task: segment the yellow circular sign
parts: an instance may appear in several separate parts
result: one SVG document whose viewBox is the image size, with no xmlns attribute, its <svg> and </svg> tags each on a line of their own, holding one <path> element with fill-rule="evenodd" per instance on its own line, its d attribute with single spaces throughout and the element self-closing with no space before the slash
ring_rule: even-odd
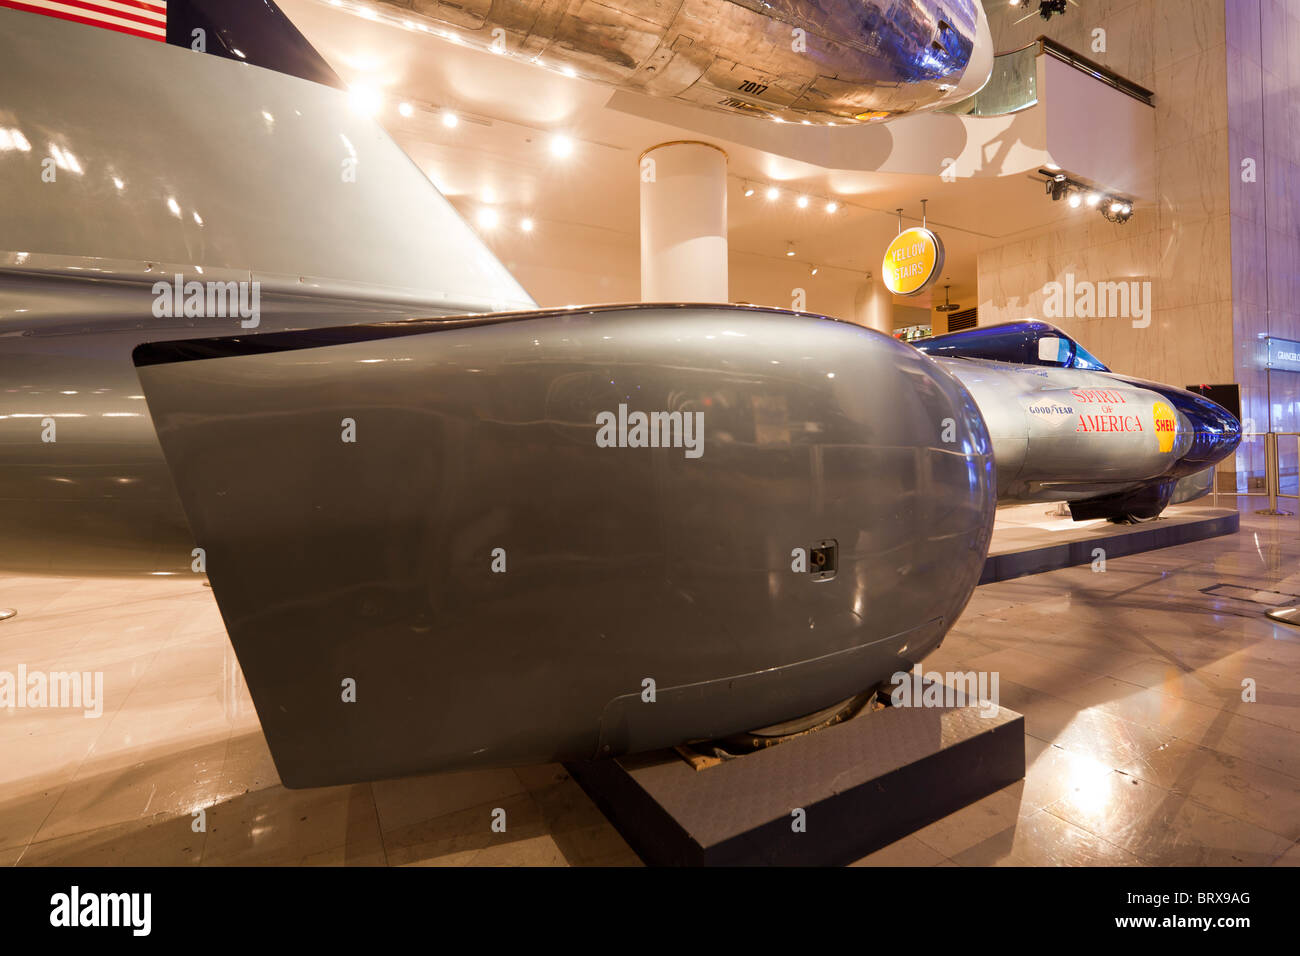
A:
<svg viewBox="0 0 1300 956">
<path fill-rule="evenodd" d="M 882 274 L 886 286 L 893 294 L 912 296 L 924 291 L 937 277 L 942 269 L 944 260 L 944 248 L 937 235 L 927 228 L 913 227 L 900 233 L 887 249 L 882 267 Z"/>
<path fill-rule="evenodd" d="M 1158 401 L 1153 404 L 1153 415 L 1154 429 L 1158 439 L 1160 452 L 1165 453 L 1170 452 L 1174 446 L 1177 429 L 1177 419 L 1172 409 L 1164 403 Z"/>
</svg>

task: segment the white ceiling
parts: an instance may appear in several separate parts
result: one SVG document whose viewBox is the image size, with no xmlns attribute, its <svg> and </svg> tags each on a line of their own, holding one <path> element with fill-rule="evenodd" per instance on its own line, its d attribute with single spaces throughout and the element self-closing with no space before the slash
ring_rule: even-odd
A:
<svg viewBox="0 0 1300 956">
<path fill-rule="evenodd" d="M 638 231 L 638 157 L 648 146 L 685 137 L 682 128 L 610 108 L 611 88 L 420 31 L 358 16 L 356 2 L 340 7 L 323 0 L 281 0 L 279 5 L 346 83 L 383 94 L 377 118 L 414 161 L 467 216 L 485 202 L 484 190 L 507 224 L 530 216 L 541 235 L 549 224 L 609 230 L 634 241 Z M 729 158 L 729 243 L 738 251 L 780 260 L 792 240 L 802 261 L 862 273 L 879 269 L 884 250 L 897 231 L 896 207 L 903 206 L 909 221 L 920 220 L 921 199 L 929 199 L 930 222 L 945 242 L 953 300 L 969 306 L 976 302 L 976 257 L 980 249 L 1050 227 L 1070 213 L 1044 198 L 1041 184 L 1026 174 L 941 183 L 937 175 L 908 175 L 827 169 L 699 133 L 699 125 L 688 138 L 712 140 L 725 149 Z M 553 158 L 548 145 L 553 133 L 573 137 L 577 147 L 568 159 Z M 765 184 L 779 184 L 785 191 L 775 203 L 760 198 Z M 441 109 L 455 110 L 462 121 L 453 129 L 442 124 Z M 742 184 L 749 179 L 761 186 L 753 199 L 742 197 Z M 801 192 L 814 198 L 807 209 L 798 209 L 792 200 Z M 900 300 L 901 304 L 929 307 L 929 295 Z M 411 102 L 416 112 L 408 119 L 396 111 L 400 102 Z M 821 198 L 840 202 L 838 213 L 826 215 Z M 942 281 L 931 290 L 935 302 L 943 302 Z"/>
</svg>

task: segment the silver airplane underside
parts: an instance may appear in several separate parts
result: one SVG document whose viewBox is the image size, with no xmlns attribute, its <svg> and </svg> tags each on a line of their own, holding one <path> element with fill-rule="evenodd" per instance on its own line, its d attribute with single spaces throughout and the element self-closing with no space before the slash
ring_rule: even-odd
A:
<svg viewBox="0 0 1300 956">
<path fill-rule="evenodd" d="M 992 68 L 992 39 L 980 0 L 698 0 L 627 0 L 616 5 L 564 0 L 382 0 L 396 22 L 417 22 L 445 35 L 554 68 L 564 68 L 621 89 L 672 99 L 716 110 L 794 122 L 848 124 L 882 120 L 913 111 L 942 107 L 973 95 L 988 81 Z"/>
</svg>

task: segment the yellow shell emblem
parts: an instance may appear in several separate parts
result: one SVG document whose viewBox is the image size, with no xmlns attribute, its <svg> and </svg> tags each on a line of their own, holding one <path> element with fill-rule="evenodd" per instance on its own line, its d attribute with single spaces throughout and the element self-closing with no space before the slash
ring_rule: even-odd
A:
<svg viewBox="0 0 1300 956">
<path fill-rule="evenodd" d="M 1153 416 L 1154 428 L 1159 444 L 1159 452 L 1166 453 L 1172 451 L 1174 446 L 1177 430 L 1177 419 L 1173 410 L 1165 403 L 1157 401 L 1153 406 Z"/>
</svg>

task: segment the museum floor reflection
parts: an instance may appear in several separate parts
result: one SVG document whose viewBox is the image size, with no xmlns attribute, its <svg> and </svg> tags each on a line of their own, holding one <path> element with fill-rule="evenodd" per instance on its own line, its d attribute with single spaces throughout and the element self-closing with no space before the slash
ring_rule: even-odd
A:
<svg viewBox="0 0 1300 956">
<path fill-rule="evenodd" d="M 1298 864 L 1300 831 L 1300 630 L 1269 621 L 1247 596 L 1253 588 L 1300 594 L 1300 521 L 1256 516 L 1243 505 L 1241 533 L 1108 562 L 1104 574 L 1085 566 L 980 587 L 944 646 L 924 662 L 927 671 L 999 671 L 1002 704 L 1026 715 L 1027 777 L 867 857 L 866 865 Z M 637 865 L 637 857 L 561 767 L 547 766 L 424 777 L 294 792 L 281 787 L 208 588 L 189 577 L 78 578 L 0 573 L 0 604 L 17 607 L 19 616 L 0 624 L 0 670 L 103 671 L 103 716 L 61 709 L 8 709 L 0 712 L 0 864 Z M 491 813 L 506 812 L 507 832 L 492 832 Z M 1257 701 L 1241 700 L 1245 679 L 1255 681 Z M 1205 592 L 1221 583 L 1249 590 Z"/>
</svg>

